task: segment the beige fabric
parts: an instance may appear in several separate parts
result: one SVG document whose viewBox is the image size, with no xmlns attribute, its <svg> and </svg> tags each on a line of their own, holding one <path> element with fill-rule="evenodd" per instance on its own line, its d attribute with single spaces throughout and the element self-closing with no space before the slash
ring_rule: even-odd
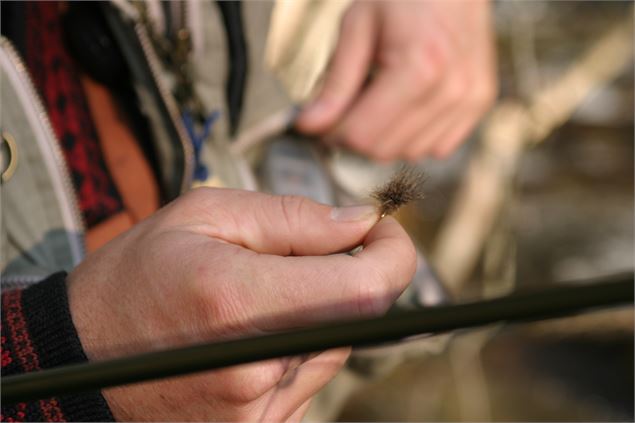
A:
<svg viewBox="0 0 635 423">
<path fill-rule="evenodd" d="M 74 193 L 70 189 L 70 175 L 63 165 L 64 158 L 51 128 L 42 118 L 44 109 L 29 80 L 26 69 L 8 40 L 0 36 L 0 102 L 4 107 L 0 108 L 0 120 L 3 131 L 13 137 L 20 158 L 12 178 L 0 186 L 0 273 L 3 289 L 35 283 L 53 272 L 72 269 L 83 257 L 82 225 Z"/>
<path fill-rule="evenodd" d="M 214 125 L 214 136 L 215 140 L 221 139 L 225 142 L 228 138 L 229 128 L 225 94 L 225 84 L 228 72 L 226 40 L 222 18 L 216 5 L 212 2 L 198 2 L 197 11 L 200 15 L 199 21 L 204 21 L 204 25 L 191 27 L 192 40 L 199 40 L 193 47 L 191 58 L 194 87 L 204 106 L 207 111 L 219 110 L 222 116 Z"/>
<path fill-rule="evenodd" d="M 238 134 L 259 124 L 264 120 L 282 110 L 289 109 L 292 105 L 291 101 L 284 88 L 274 74 L 265 67 L 266 35 L 269 29 L 270 19 L 274 2 L 268 1 L 243 2 L 243 15 L 245 35 L 249 51 L 249 71 L 243 107 L 243 112 Z"/>
<path fill-rule="evenodd" d="M 267 65 L 282 82 L 291 98 L 297 102 L 302 102 L 307 100 L 313 92 L 329 61 L 337 40 L 341 18 L 352 0 L 278 0 L 273 10 L 267 42 L 266 59 Z"/>
<path fill-rule="evenodd" d="M 234 143 L 230 139 L 225 94 L 225 87 L 228 71 L 226 39 L 222 19 L 216 5 L 212 2 L 199 2 L 192 0 L 188 3 L 189 10 L 196 11 L 200 25 L 196 24 L 193 19 L 188 21 L 194 42 L 194 49 L 192 55 L 192 67 L 196 90 L 207 111 L 219 110 L 222 116 L 214 125 L 212 137 L 206 141 L 201 152 L 201 159 L 213 172 L 209 180 L 194 185 L 219 186 L 250 189 L 257 189 L 250 168 L 239 154 L 231 154 L 228 147 Z M 238 136 L 266 121 L 269 117 L 291 109 L 292 103 L 274 74 L 266 69 L 264 57 L 265 45 L 271 11 L 274 3 L 269 1 L 243 3 L 243 20 L 249 55 L 249 66 L 241 119 L 238 130 Z"/>
</svg>

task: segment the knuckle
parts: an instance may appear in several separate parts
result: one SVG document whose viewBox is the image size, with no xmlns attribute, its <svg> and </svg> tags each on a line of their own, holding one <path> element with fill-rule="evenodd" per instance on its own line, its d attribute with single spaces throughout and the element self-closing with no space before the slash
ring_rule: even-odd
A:
<svg viewBox="0 0 635 423">
<path fill-rule="evenodd" d="M 249 295 L 238 293 L 233 283 L 210 283 L 215 280 L 231 281 L 231 276 L 224 266 L 219 263 L 199 265 L 196 269 L 195 281 L 192 288 L 192 298 L 193 309 L 198 319 L 193 324 L 197 327 L 196 331 L 201 335 L 207 336 L 212 335 L 221 337 L 238 333 L 243 333 L 249 330 L 251 323 L 246 313 L 251 309 Z"/>
<path fill-rule="evenodd" d="M 422 46 L 418 46 L 409 53 L 409 63 L 412 69 L 416 69 L 422 81 L 429 84 L 441 80 L 451 68 L 451 53 L 441 45 L 434 43 L 429 43 Z"/>
<path fill-rule="evenodd" d="M 307 198 L 299 195 L 284 195 L 278 197 L 282 217 L 290 233 L 293 232 L 294 228 L 302 227 L 302 212 L 306 206 Z"/>
<path fill-rule="evenodd" d="M 211 201 L 214 197 L 218 190 L 216 188 L 206 187 L 200 187 L 198 188 L 192 189 L 187 192 L 182 196 L 175 200 L 175 204 L 180 204 L 184 206 L 188 206 L 198 204 L 202 202 L 207 202 Z"/>
<path fill-rule="evenodd" d="M 209 326 L 221 324 L 229 319 L 223 305 L 229 300 L 222 286 L 214 286 L 212 293 L 211 285 L 216 285 L 209 282 L 219 276 L 217 268 L 215 272 L 209 265 L 203 264 L 199 264 L 195 269 L 194 283 L 192 287 L 192 297 L 199 315 L 203 317 L 203 321 L 208 322 L 206 326 Z"/>
<path fill-rule="evenodd" d="M 378 53 L 378 61 L 384 68 L 398 69 L 402 71 L 409 88 L 414 92 L 418 93 L 426 87 L 440 78 L 442 74 L 444 65 L 442 61 L 427 54 L 425 49 L 418 45 L 396 50 L 387 49 L 383 50 Z"/>
<path fill-rule="evenodd" d="M 158 211 L 155 215 L 160 215 L 166 222 L 178 224 L 186 220 L 196 219 L 199 217 L 206 214 L 208 210 L 214 208 L 221 197 L 219 188 L 201 187 L 191 190 L 176 199 Z M 235 192 L 227 190 L 224 193 L 226 199 L 235 196 Z"/>
<path fill-rule="evenodd" d="M 273 368 L 274 363 L 259 363 L 245 365 L 235 368 L 222 371 L 221 382 L 224 387 L 221 394 L 222 399 L 229 402 L 237 404 L 248 404 L 255 401 L 269 391 L 276 383 L 278 376 Z"/>
<path fill-rule="evenodd" d="M 441 72 L 441 64 L 431 60 L 425 60 L 424 55 L 419 52 L 416 54 L 409 54 L 408 65 L 411 75 L 416 88 L 420 89 L 429 85 L 440 78 Z"/>
<path fill-rule="evenodd" d="M 372 316 L 376 316 L 382 314 L 389 308 L 392 301 L 389 296 L 390 278 L 381 270 L 374 266 L 369 266 L 364 274 L 367 276 L 365 280 L 360 280 L 357 297 L 357 302 L 358 312 L 361 317 Z"/>
</svg>

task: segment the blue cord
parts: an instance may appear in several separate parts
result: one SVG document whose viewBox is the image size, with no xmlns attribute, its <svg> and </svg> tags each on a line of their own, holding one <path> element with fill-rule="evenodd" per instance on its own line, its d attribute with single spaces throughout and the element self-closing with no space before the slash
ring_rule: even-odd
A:
<svg viewBox="0 0 635 423">
<path fill-rule="evenodd" d="M 189 111 L 185 110 L 182 115 L 182 119 L 193 146 L 195 162 L 194 179 L 198 181 L 203 181 L 208 179 L 210 172 L 205 164 L 203 164 L 201 160 L 200 153 L 205 140 L 209 137 L 213 125 L 220 116 L 220 111 L 214 111 L 207 116 L 204 121 L 202 127 L 202 132 L 198 135 L 196 131 L 194 119 Z"/>
</svg>

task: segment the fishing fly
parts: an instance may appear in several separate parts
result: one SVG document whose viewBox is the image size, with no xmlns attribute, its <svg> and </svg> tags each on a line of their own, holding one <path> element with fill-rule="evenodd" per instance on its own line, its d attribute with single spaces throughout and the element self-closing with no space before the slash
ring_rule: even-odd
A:
<svg viewBox="0 0 635 423">
<path fill-rule="evenodd" d="M 424 197 L 423 187 L 426 178 L 423 172 L 416 168 L 409 166 L 402 166 L 391 178 L 389 181 L 373 190 L 370 196 L 379 202 L 379 213 L 382 218 L 395 212 L 404 205 L 414 201 L 421 201 Z"/>
</svg>

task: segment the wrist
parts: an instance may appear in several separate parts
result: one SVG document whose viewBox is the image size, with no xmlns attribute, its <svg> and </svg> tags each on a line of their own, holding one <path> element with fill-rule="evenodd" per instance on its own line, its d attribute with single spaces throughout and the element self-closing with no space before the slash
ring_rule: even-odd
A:
<svg viewBox="0 0 635 423">
<path fill-rule="evenodd" d="M 22 291 L 10 291 L 3 294 L 2 322 L 3 330 L 3 376 L 34 371 L 85 362 L 87 358 L 77 335 L 69 310 L 65 273 L 61 272 L 50 276 L 45 280 Z M 58 421 L 109 421 L 113 419 L 107 404 L 99 391 L 39 400 L 36 406 L 27 408 L 27 421 L 53 420 Z M 11 365 L 5 368 L 5 361 Z"/>
</svg>

